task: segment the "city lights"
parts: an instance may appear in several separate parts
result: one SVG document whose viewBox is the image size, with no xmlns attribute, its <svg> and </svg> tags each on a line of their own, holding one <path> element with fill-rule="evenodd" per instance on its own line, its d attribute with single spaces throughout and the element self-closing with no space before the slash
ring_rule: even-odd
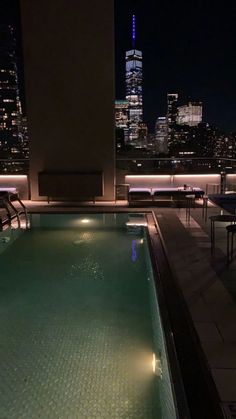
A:
<svg viewBox="0 0 236 419">
<path fill-rule="evenodd" d="M 28 158 L 28 138 L 24 130 L 23 125 L 22 111 L 19 91 L 18 74 L 16 70 L 17 65 L 16 50 L 16 41 L 14 36 L 14 32 L 12 27 L 8 25 L 1 25 L 0 32 L 0 64 L 2 68 L 0 70 L 0 89 L 1 93 L 0 98 L 0 136 L 1 140 L 0 147 L 0 158 L 4 158 L 10 163 L 8 164 L 1 161 L 0 170 L 9 171 L 14 171 L 15 169 L 14 164 L 10 164 L 11 159 L 23 159 Z M 24 167 L 23 162 L 21 167 Z"/>
</svg>

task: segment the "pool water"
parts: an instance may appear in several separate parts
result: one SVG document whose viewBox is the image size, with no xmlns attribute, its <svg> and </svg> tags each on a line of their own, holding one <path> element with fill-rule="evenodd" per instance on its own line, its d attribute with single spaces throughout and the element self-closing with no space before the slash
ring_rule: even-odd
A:
<svg viewBox="0 0 236 419">
<path fill-rule="evenodd" d="M 156 342 L 153 317 L 153 280 L 150 270 L 150 263 L 147 259 L 147 247 L 145 229 L 141 226 L 143 218 L 140 214 L 134 218 L 128 214 L 66 215 L 31 215 L 30 230 L 4 230 L 0 237 L 0 264 L 1 268 L 0 287 L 0 418 L 9 419 L 60 419 L 107 418 L 128 419 L 175 418 L 173 400 L 168 400 L 168 409 L 163 409 L 161 397 L 163 382 L 170 381 L 169 377 L 164 376 L 158 363 L 157 371 L 153 372 L 153 353 L 157 356 L 162 350 L 156 347 Z"/>
</svg>

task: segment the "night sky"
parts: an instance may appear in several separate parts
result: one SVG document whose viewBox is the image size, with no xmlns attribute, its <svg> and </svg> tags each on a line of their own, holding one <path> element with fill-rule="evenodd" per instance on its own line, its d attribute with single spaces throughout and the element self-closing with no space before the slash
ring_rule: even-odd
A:
<svg viewBox="0 0 236 419">
<path fill-rule="evenodd" d="M 152 131 L 157 116 L 163 116 L 166 112 L 166 92 L 178 92 L 183 102 L 189 99 L 202 101 L 204 121 L 214 124 L 227 131 L 236 131 L 236 0 L 228 0 L 219 3 L 213 0 L 161 0 L 115 0 L 116 43 L 116 99 L 121 99 L 125 97 L 125 51 L 131 48 L 131 22 L 133 12 L 137 17 L 137 48 L 143 50 L 144 106 L 144 118 Z M 23 70 L 21 49 L 19 0 L 0 0 L 0 23 L 12 23 L 16 28 L 17 42 L 18 65 L 20 73 L 21 86 L 23 86 Z"/>
<path fill-rule="evenodd" d="M 213 0 L 197 0 L 193 2 L 185 0 L 162 1 L 156 0 L 116 0 L 115 14 L 116 24 L 116 98 L 121 99 L 125 97 L 125 51 L 131 48 L 131 22 L 133 12 L 137 17 L 137 49 L 143 50 L 144 106 L 144 118 L 152 131 L 157 116 L 164 116 L 166 112 L 166 92 L 177 92 L 183 100 L 201 100 L 203 104 L 203 115 L 204 121 L 215 125 L 227 131 L 236 131 L 236 1 L 227 0 L 219 3 Z"/>
<path fill-rule="evenodd" d="M 24 82 L 24 77 L 23 60 L 22 45 L 21 32 L 20 9 L 20 0 L 0 0 L 0 24 L 9 24 L 13 26 L 15 34 L 16 42 L 16 51 L 17 63 L 20 92 L 21 101 L 23 109 L 23 114 L 25 111 L 25 105 Z"/>
</svg>

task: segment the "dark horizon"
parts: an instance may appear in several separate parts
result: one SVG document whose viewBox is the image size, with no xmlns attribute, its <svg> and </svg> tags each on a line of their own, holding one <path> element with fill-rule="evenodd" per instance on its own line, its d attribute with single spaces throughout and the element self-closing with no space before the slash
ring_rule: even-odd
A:
<svg viewBox="0 0 236 419">
<path fill-rule="evenodd" d="M 166 95 L 171 92 L 178 93 L 182 103 L 188 100 L 199 101 L 203 102 L 203 120 L 228 132 L 232 131 L 236 132 L 236 55 L 235 51 L 236 31 L 236 4 L 230 4 L 222 8 L 222 4 L 210 5 L 210 1 L 196 1 L 194 5 L 187 1 L 159 3 L 155 0 L 146 1 L 142 0 L 133 1 L 121 0 L 115 0 L 116 43 L 116 99 L 125 99 L 125 51 L 132 48 L 132 14 L 136 14 L 137 24 L 137 40 L 136 47 L 143 52 L 144 119 L 152 132 L 157 117 L 166 115 Z"/>
</svg>

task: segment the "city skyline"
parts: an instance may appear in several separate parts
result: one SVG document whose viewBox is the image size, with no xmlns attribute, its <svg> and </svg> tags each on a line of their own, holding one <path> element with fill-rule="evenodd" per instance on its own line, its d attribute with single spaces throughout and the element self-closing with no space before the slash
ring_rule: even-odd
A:
<svg viewBox="0 0 236 419">
<path fill-rule="evenodd" d="M 22 113 L 21 101 L 19 92 L 18 71 L 16 59 L 16 43 L 14 31 L 12 25 L 1 24 L 0 27 L 0 158 L 5 160 L 20 159 L 27 159 L 29 156 L 29 149 L 27 125 L 27 119 Z M 22 166 L 25 164 L 18 161 L 11 170 L 16 171 L 22 170 Z M 8 162 L 2 163 L 2 167 L 5 172 L 9 170 Z"/>
<path fill-rule="evenodd" d="M 167 93 L 177 92 L 184 102 L 191 101 L 202 101 L 204 121 L 212 124 L 227 131 L 236 131 L 236 103 L 235 99 L 236 89 L 236 54 L 234 45 L 236 40 L 236 3 L 231 1 L 223 8 L 221 3 L 214 2 L 214 8 L 209 0 L 199 0 L 193 3 L 183 0 L 179 2 L 169 1 L 160 3 L 155 0 L 151 0 L 147 3 L 143 0 L 115 0 L 115 17 L 116 29 L 115 33 L 116 55 L 116 99 L 125 98 L 125 52 L 132 48 L 132 36 L 131 27 L 132 15 L 136 13 L 137 25 L 137 48 L 143 51 L 143 74 L 144 120 L 148 122 L 149 127 L 153 132 L 157 117 L 166 115 L 166 97 Z M 9 23 L 14 25 L 16 31 L 19 78 L 23 110 L 24 110 L 23 62 L 21 44 L 20 15 L 19 0 L 0 0 L 0 23 Z"/>
<path fill-rule="evenodd" d="M 16 60 L 18 76 L 20 97 L 23 113 L 24 115 L 26 112 L 25 97 L 24 74 L 24 67 L 22 45 L 21 23 L 20 10 L 20 0 L 0 0 L 0 25 L 12 25 L 13 29 L 14 36 L 16 40 Z"/>
<path fill-rule="evenodd" d="M 177 92 L 184 102 L 191 101 L 203 101 L 203 113 L 204 121 L 217 126 L 225 131 L 236 131 L 236 105 L 235 101 L 236 85 L 235 77 L 236 67 L 234 45 L 236 38 L 236 30 L 234 24 L 236 12 L 236 6 L 232 4 L 223 9 L 216 4 L 213 10 L 209 2 L 197 1 L 193 6 L 185 1 L 174 4 L 170 2 L 159 4 L 153 0 L 148 1 L 148 7 L 144 0 L 132 1 L 118 0 L 116 4 L 115 12 L 116 28 L 116 99 L 122 99 L 125 95 L 125 51 L 132 47 L 132 15 L 136 13 L 137 23 L 137 48 L 143 51 L 143 74 L 144 120 L 148 123 L 150 130 L 154 131 L 155 122 L 158 116 L 166 115 L 166 93 Z"/>
</svg>

